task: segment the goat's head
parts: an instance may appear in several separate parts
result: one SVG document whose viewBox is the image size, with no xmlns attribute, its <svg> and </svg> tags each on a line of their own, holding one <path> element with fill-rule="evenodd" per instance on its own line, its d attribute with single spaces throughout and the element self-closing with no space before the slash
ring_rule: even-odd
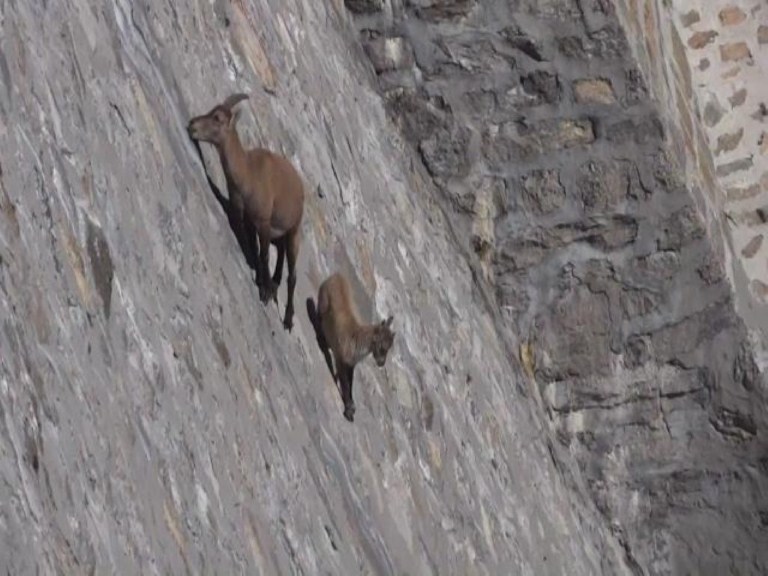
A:
<svg viewBox="0 0 768 576">
<path fill-rule="evenodd" d="M 387 355 L 393 344 L 395 333 L 390 329 L 393 321 L 393 317 L 391 316 L 386 320 L 375 326 L 371 346 L 371 351 L 375 361 L 379 367 L 383 367 L 386 361 Z"/>
<path fill-rule="evenodd" d="M 244 94 L 234 94 L 227 98 L 223 103 L 216 106 L 208 113 L 204 115 L 195 117 L 191 119 L 188 125 L 188 131 L 191 139 L 211 143 L 215 145 L 221 145 L 229 132 L 234 129 L 238 118 L 238 112 L 233 110 L 234 106 L 249 97 Z"/>
</svg>

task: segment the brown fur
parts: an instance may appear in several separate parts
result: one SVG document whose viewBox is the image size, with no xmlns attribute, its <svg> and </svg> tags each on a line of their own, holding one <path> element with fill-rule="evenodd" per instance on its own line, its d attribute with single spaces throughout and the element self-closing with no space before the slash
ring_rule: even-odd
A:
<svg viewBox="0 0 768 576">
<path fill-rule="evenodd" d="M 361 323 L 353 301 L 348 280 L 337 272 L 325 280 L 319 289 L 317 309 L 317 328 L 323 340 L 321 344 L 332 351 L 336 370 L 336 378 L 340 381 L 342 398 L 345 406 L 344 415 L 350 421 L 354 420 L 355 407 L 352 395 L 353 374 L 355 365 L 372 353 L 378 366 L 383 367 L 394 340 L 394 333 L 390 328 L 393 320 L 392 316 L 382 322 L 368 325 Z"/>
<path fill-rule="evenodd" d="M 217 148 L 227 180 L 235 232 L 249 251 L 253 250 L 256 256 L 257 278 L 261 300 L 265 303 L 274 298 L 282 276 L 283 263 L 286 255 L 288 260 L 288 295 L 284 320 L 285 328 L 291 330 L 294 311 L 293 300 L 296 281 L 295 267 L 301 240 L 301 222 L 303 214 L 304 190 L 300 176 L 287 159 L 266 149 L 244 150 L 236 129 L 238 115 L 232 111 L 233 107 L 248 96 L 236 93 L 206 114 L 192 119 L 187 128 L 192 139 L 212 143 Z M 278 255 L 274 277 L 269 276 L 269 244 L 276 244 Z"/>
</svg>

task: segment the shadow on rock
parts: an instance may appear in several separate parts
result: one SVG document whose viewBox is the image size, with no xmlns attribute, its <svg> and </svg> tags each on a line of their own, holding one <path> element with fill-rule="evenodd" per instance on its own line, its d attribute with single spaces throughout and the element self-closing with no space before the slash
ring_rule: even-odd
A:
<svg viewBox="0 0 768 576">
<path fill-rule="evenodd" d="M 334 370 L 330 349 L 327 342 L 324 337 L 317 312 L 316 306 L 312 298 L 307 298 L 306 303 L 308 316 L 315 332 L 316 339 L 318 346 L 323 354 L 327 366 L 331 375 L 339 390 L 340 391 L 338 384 L 338 378 Z"/>
<path fill-rule="evenodd" d="M 258 282 L 258 269 L 253 250 L 249 250 L 248 246 L 255 247 L 256 238 L 255 231 L 249 226 L 245 233 L 246 239 L 237 234 L 233 219 L 233 212 L 231 207 L 229 198 L 223 195 L 220 189 L 213 180 L 208 172 L 199 142 L 193 139 L 192 141 L 202 165 L 204 169 L 205 175 L 210 188 L 227 217 L 230 228 L 235 236 L 248 265 L 255 272 L 257 284 Z"/>
</svg>

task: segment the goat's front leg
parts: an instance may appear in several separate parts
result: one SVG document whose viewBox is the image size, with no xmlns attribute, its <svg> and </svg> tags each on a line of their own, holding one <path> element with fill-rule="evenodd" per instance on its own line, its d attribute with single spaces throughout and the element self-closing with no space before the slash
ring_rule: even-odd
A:
<svg viewBox="0 0 768 576">
<path fill-rule="evenodd" d="M 353 422 L 354 420 L 354 415 L 356 410 L 352 395 L 352 386 L 353 382 L 354 366 L 350 367 L 342 363 L 339 366 L 337 363 L 337 373 L 339 374 L 341 382 L 341 390 L 344 407 L 344 416 L 348 421 Z"/>
<path fill-rule="evenodd" d="M 244 205 L 242 199 L 238 196 L 233 197 L 231 205 L 232 209 L 231 222 L 234 232 L 239 244 L 242 248 L 248 265 L 254 264 L 253 254 L 255 237 L 252 232 L 252 227 L 249 222 L 245 222 Z"/>
<path fill-rule="evenodd" d="M 275 296 L 276 288 L 269 273 L 269 249 L 271 241 L 271 236 L 270 221 L 257 223 L 257 230 L 259 242 L 259 252 L 258 259 L 259 275 L 260 281 L 259 286 L 260 300 L 265 304 Z"/>
</svg>

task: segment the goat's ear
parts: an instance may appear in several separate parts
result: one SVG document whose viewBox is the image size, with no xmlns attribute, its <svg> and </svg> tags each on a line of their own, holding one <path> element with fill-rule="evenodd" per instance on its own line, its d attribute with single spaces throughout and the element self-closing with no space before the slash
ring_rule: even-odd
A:
<svg viewBox="0 0 768 576">
<path fill-rule="evenodd" d="M 248 95 L 243 93 L 237 93 L 230 96 L 226 99 L 222 105 L 224 107 L 231 110 L 238 103 L 243 100 L 248 99 Z"/>
<path fill-rule="evenodd" d="M 215 121 L 219 123 L 223 123 L 227 121 L 227 113 L 223 110 L 219 108 L 220 109 L 216 109 L 213 113 L 212 116 Z"/>
<path fill-rule="evenodd" d="M 386 321 L 382 323 L 384 324 L 383 325 L 389 328 L 392 325 L 393 321 L 393 316 L 390 315 Z"/>
<path fill-rule="evenodd" d="M 230 117 L 229 124 L 230 127 L 234 127 L 237 123 L 239 120 L 241 115 L 241 111 L 240 110 L 236 110 Z"/>
</svg>

